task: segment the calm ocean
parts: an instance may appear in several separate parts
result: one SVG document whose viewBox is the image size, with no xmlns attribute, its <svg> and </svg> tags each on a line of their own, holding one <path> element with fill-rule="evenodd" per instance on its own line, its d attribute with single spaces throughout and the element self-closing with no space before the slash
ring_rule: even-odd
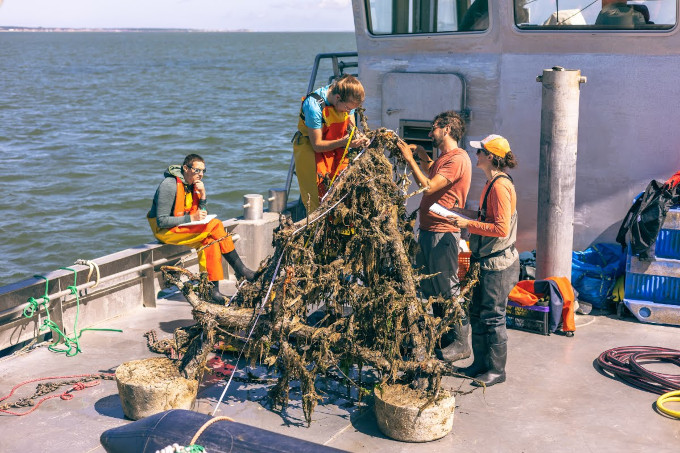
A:
<svg viewBox="0 0 680 453">
<path fill-rule="evenodd" d="M 3 180 L 5 213 L 0 218 L 0 286 L 72 264 L 77 259 L 91 259 L 153 240 L 145 216 L 166 166 L 180 162 L 186 154 L 194 152 L 206 157 L 209 210 L 224 219 L 240 215 L 243 194 L 250 193 L 266 194 L 269 188 L 284 187 L 292 150 L 290 140 L 296 127 L 300 96 L 305 94 L 316 53 L 357 50 L 353 33 L 0 33 L 0 174 Z M 317 85 L 324 83 L 320 73 Z"/>
</svg>

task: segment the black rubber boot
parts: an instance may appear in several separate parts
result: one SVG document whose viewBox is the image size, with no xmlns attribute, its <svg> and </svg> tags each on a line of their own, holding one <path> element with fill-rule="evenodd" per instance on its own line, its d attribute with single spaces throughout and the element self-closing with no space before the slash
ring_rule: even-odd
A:
<svg viewBox="0 0 680 453">
<path fill-rule="evenodd" d="M 484 382 L 487 387 L 504 382 L 506 379 L 505 367 L 507 359 L 507 343 L 502 343 L 498 344 L 488 344 L 488 359 L 489 369 L 487 372 L 476 377 L 480 381 Z M 475 386 L 482 386 L 477 382 L 474 381 L 470 383 Z"/>
<path fill-rule="evenodd" d="M 250 282 L 252 282 L 255 278 L 255 273 L 250 269 L 244 265 L 235 249 L 223 255 L 226 260 L 234 271 L 237 279 L 244 278 Z"/>
<path fill-rule="evenodd" d="M 213 300 L 214 301 L 218 303 L 223 304 L 228 300 L 228 297 L 223 294 L 219 291 L 219 282 L 217 281 L 211 281 L 213 287 L 211 291 L 211 296 Z"/>
<path fill-rule="evenodd" d="M 456 371 L 466 376 L 474 378 L 484 373 L 488 370 L 487 357 L 487 340 L 485 335 L 473 333 L 471 337 L 472 348 L 473 356 L 474 356 L 473 363 L 469 366 L 465 368 L 461 368 Z"/>
<path fill-rule="evenodd" d="M 455 323 L 452 328 L 442 338 L 442 349 L 435 349 L 435 353 L 439 359 L 449 362 L 453 362 L 470 357 L 471 351 L 468 338 L 470 331 L 469 319 L 465 318 L 459 322 Z"/>
</svg>

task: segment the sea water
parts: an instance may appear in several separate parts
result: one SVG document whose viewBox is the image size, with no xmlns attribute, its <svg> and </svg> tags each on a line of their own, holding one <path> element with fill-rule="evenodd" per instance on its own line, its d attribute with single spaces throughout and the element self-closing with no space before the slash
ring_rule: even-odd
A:
<svg viewBox="0 0 680 453">
<path fill-rule="evenodd" d="M 357 50 L 353 33 L 225 33 L 103 32 L 99 33 L 0 33 L 0 171 L 4 214 L 0 215 L 0 286 L 75 263 L 75 259 L 91 259 L 154 240 L 145 217 L 164 170 L 169 164 L 180 164 L 187 153 L 198 153 L 206 159 L 207 175 L 205 179 L 209 211 L 224 219 L 242 214 L 243 194 L 256 193 L 267 195 L 268 189 L 284 187 L 292 153 L 290 141 L 296 127 L 301 96 L 305 95 L 316 53 Z M 316 85 L 324 84 L 323 67 Z"/>
</svg>

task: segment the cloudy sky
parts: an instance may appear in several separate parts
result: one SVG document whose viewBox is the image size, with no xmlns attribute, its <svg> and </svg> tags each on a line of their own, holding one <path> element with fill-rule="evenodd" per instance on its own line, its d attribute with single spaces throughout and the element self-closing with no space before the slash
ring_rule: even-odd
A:
<svg viewBox="0 0 680 453">
<path fill-rule="evenodd" d="M 354 27 L 351 0 L 0 0 L 0 26 L 90 28 L 180 28 L 222 30 L 248 29 L 255 31 L 352 31 Z"/>
</svg>

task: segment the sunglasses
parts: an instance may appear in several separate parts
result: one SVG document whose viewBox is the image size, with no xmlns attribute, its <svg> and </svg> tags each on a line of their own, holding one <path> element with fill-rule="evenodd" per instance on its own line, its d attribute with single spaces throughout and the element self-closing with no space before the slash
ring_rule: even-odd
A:
<svg viewBox="0 0 680 453">
<path fill-rule="evenodd" d="M 191 167 L 187 167 L 195 173 L 197 174 L 201 174 L 205 175 L 207 171 L 206 169 L 197 168 Z"/>
</svg>

